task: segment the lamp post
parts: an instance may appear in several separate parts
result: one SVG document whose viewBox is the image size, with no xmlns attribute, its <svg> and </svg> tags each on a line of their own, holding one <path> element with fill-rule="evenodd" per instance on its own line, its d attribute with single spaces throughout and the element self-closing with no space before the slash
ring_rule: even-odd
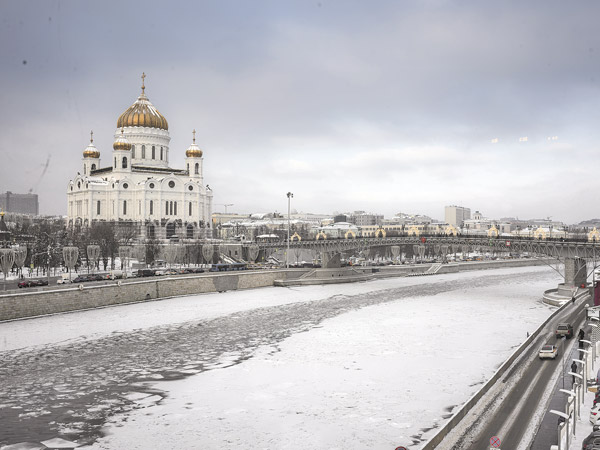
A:
<svg viewBox="0 0 600 450">
<path fill-rule="evenodd" d="M 287 241 L 286 262 L 286 268 L 289 268 L 289 262 L 290 240 L 290 227 L 291 199 L 293 197 L 293 193 L 289 192 L 287 193 L 288 203 L 288 218 L 287 237 Z"/>
</svg>

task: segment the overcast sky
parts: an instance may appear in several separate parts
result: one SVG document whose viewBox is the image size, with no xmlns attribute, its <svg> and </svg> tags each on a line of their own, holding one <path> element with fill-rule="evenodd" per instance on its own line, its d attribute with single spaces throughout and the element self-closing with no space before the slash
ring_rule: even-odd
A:
<svg viewBox="0 0 600 450">
<path fill-rule="evenodd" d="M 194 127 L 204 155 L 204 176 L 214 193 L 214 210 L 236 212 L 287 212 L 287 191 L 294 192 L 293 209 L 318 213 L 360 210 L 392 216 L 397 212 L 418 213 L 444 219 L 444 205 L 459 204 L 481 212 L 488 217 L 549 217 L 571 223 L 600 215 L 595 199 L 600 187 L 600 110 L 600 1 L 561 1 L 329 1 L 117 1 L 15 1 L 0 1 L 0 192 L 38 193 L 42 214 L 66 214 L 66 185 L 80 171 L 91 128 L 104 165 L 109 165 L 117 119 L 140 94 L 140 74 L 146 72 L 146 95 L 169 122 L 171 167 L 182 168 Z"/>
</svg>

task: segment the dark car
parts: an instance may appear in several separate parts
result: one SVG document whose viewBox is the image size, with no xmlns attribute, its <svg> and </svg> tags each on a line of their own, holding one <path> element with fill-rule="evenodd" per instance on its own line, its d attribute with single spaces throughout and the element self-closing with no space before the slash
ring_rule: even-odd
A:
<svg viewBox="0 0 600 450">
<path fill-rule="evenodd" d="M 559 323 L 556 330 L 555 334 L 557 338 L 564 336 L 568 339 L 570 339 L 573 335 L 573 328 L 571 324 L 569 323 Z"/>
<path fill-rule="evenodd" d="M 21 288 L 39 286 L 43 286 L 48 285 L 48 281 L 47 280 L 39 279 L 35 279 L 31 280 L 27 280 L 21 281 L 18 283 L 18 287 Z"/>
<path fill-rule="evenodd" d="M 582 450 L 590 450 L 597 447 L 600 447 L 600 431 L 596 431 L 594 432 L 593 432 L 584 439 L 582 443 Z"/>
<path fill-rule="evenodd" d="M 155 271 L 152 269 L 139 269 L 137 275 L 139 277 L 146 277 L 155 276 Z"/>
<path fill-rule="evenodd" d="M 89 275 L 78 275 L 74 280 L 73 278 L 72 283 L 81 283 L 85 282 L 92 281 Z"/>
<path fill-rule="evenodd" d="M 105 279 L 101 276 L 102 275 L 97 274 L 93 274 L 88 276 L 90 282 L 91 281 L 101 281 Z"/>
</svg>

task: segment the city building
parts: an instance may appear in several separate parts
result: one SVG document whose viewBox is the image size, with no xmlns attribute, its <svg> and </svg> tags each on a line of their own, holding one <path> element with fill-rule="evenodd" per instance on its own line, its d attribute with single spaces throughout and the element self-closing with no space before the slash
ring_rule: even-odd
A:
<svg viewBox="0 0 600 450">
<path fill-rule="evenodd" d="M 118 118 L 112 153 L 107 159 L 109 165 L 101 166 L 100 152 L 93 143 L 93 132 L 88 147 L 83 151 L 82 170 L 67 184 L 68 226 L 91 226 L 94 222 L 103 221 L 121 224 L 126 223 L 134 225 L 140 238 L 176 238 L 202 239 L 211 237 L 211 219 L 213 194 L 209 186 L 204 184 L 203 169 L 203 152 L 197 144 L 194 129 L 192 143 L 186 151 L 186 166 L 183 170 L 169 167 L 170 139 L 167 120 L 154 106 L 145 94 L 144 75 L 142 75 L 141 94 L 133 104 Z"/>
<path fill-rule="evenodd" d="M 379 214 L 373 214 L 367 213 L 363 211 L 356 211 L 349 215 L 348 216 L 348 222 L 349 222 L 359 227 L 364 226 L 380 225 L 383 222 L 384 216 Z"/>
<path fill-rule="evenodd" d="M 456 227 L 462 228 L 464 221 L 471 218 L 471 213 L 470 208 L 466 208 L 461 206 L 452 205 L 445 207 L 445 222 Z"/>
<path fill-rule="evenodd" d="M 0 194 L 0 211 L 33 215 L 39 215 L 39 203 L 37 194 L 17 194 L 7 191 L 7 192 Z"/>
</svg>

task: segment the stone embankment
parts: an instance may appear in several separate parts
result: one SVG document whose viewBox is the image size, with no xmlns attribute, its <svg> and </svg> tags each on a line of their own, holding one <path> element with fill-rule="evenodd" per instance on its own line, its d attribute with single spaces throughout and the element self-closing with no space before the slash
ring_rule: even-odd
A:
<svg viewBox="0 0 600 450">
<path fill-rule="evenodd" d="M 159 277 L 107 282 L 103 284 L 86 284 L 51 287 L 9 292 L 0 296 L 0 321 L 20 319 L 52 314 L 168 298 L 205 293 L 279 285 L 324 284 L 326 279 L 328 283 L 363 281 L 376 278 L 399 277 L 428 272 L 430 264 L 410 265 L 337 269 L 323 269 L 323 272 L 310 269 L 265 270 L 216 273 L 169 277 Z M 541 265 L 545 264 L 543 260 L 523 259 L 522 260 L 490 261 L 445 264 L 437 270 L 437 274 L 450 273 L 462 271 Z"/>
</svg>

